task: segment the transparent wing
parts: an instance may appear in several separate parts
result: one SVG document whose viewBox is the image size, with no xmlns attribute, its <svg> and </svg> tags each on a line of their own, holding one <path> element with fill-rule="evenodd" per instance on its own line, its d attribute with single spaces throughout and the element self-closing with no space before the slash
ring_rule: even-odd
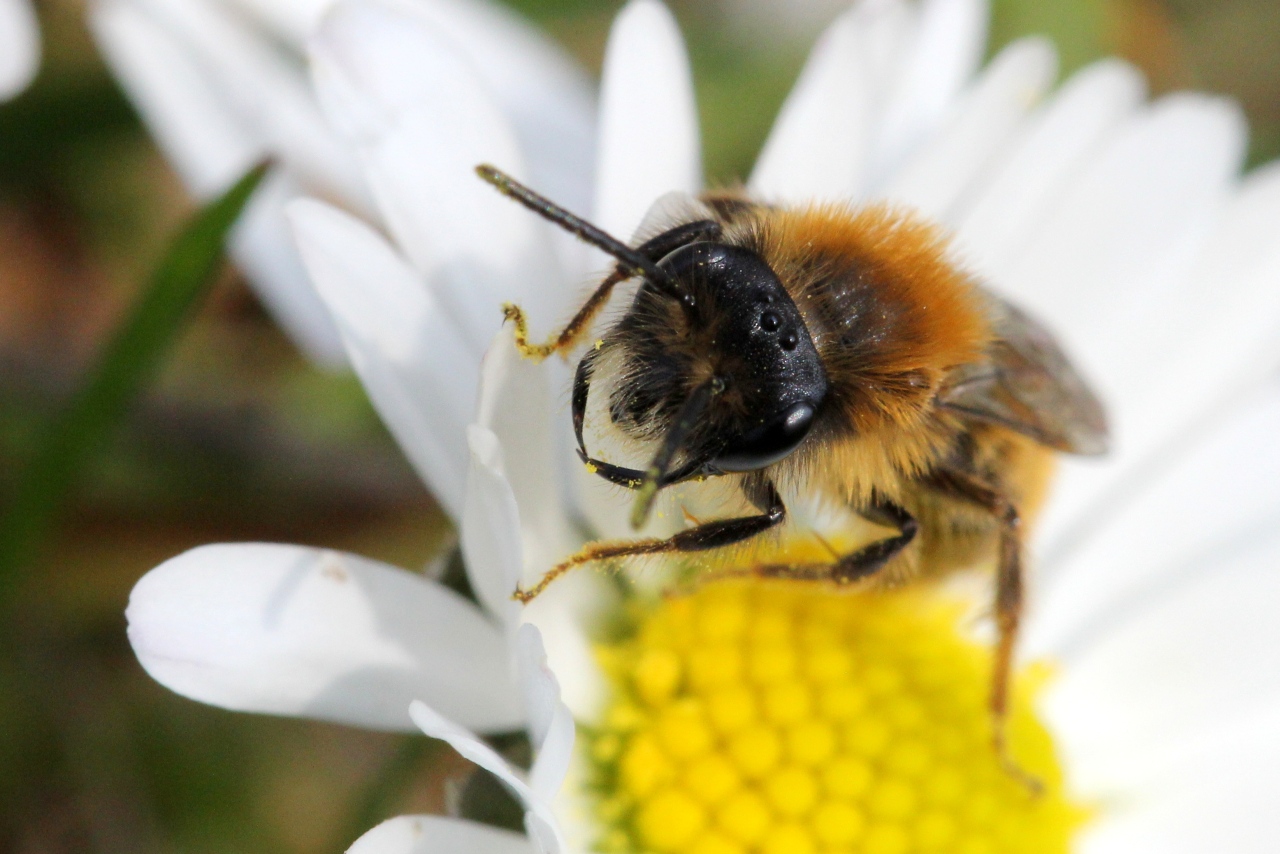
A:
<svg viewBox="0 0 1280 854">
<path fill-rule="evenodd" d="M 939 404 L 977 419 L 1002 425 L 1055 449 L 1079 455 L 1100 455 L 1108 448 L 1108 428 L 1104 407 L 1064 354 L 1051 334 L 1033 318 L 999 297 L 987 293 L 995 337 L 983 360 L 956 370 L 939 393 Z"/>
</svg>

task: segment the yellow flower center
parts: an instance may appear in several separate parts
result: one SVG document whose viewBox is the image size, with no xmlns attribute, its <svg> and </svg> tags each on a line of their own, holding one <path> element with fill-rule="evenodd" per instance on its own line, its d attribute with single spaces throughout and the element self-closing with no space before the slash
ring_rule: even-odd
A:
<svg viewBox="0 0 1280 854">
<path fill-rule="evenodd" d="M 1051 739 L 1030 710 L 1028 677 L 1019 676 L 1010 733 L 1012 751 L 1018 762 L 1047 785 L 1038 797 L 1003 769 L 993 749 L 988 704 L 990 651 L 957 633 L 959 606 L 934 592 L 915 587 L 884 594 L 840 595 L 820 586 L 791 582 L 737 581 L 705 585 L 695 593 L 639 608 L 628 636 L 599 649 L 615 695 L 602 724 L 585 733 L 589 787 L 600 832 L 595 846 L 600 852 L 678 854 L 807 854 L 849 852 L 871 854 L 1015 852 L 1063 853 L 1086 814 L 1062 795 L 1061 775 Z"/>
</svg>

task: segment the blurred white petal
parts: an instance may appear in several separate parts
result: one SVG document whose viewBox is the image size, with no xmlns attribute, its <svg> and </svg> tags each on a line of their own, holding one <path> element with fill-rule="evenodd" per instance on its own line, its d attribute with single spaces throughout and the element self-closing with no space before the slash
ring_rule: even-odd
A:
<svg viewBox="0 0 1280 854">
<path fill-rule="evenodd" d="M 1069 520 L 1063 518 L 1046 556 L 1050 568 L 1069 557 L 1086 540 L 1080 534 L 1102 523 L 1133 493 L 1160 474 L 1202 436 L 1212 431 L 1280 362 L 1280 251 L 1275 223 L 1280 222 L 1280 164 L 1272 164 L 1250 175 L 1227 207 L 1191 271 L 1168 298 L 1173 318 L 1163 327 L 1164 339 L 1150 347 L 1141 369 L 1149 381 L 1132 392 L 1134 407 L 1164 413 L 1163 435 L 1149 441 L 1155 448 L 1135 448 L 1113 460 L 1109 468 L 1077 468 L 1071 472 L 1077 493 L 1091 486 L 1102 496 Z"/>
<path fill-rule="evenodd" d="M 464 430 L 474 406 L 479 367 L 467 345 L 460 339 L 457 326 L 408 265 L 368 226 L 333 207 L 311 200 L 297 200 L 289 204 L 289 220 L 310 275 L 338 325 L 349 358 L 377 410 L 420 475 L 453 519 L 461 518 L 468 460 Z"/>
<path fill-rule="evenodd" d="M 320 99 L 330 119 L 361 153 L 367 177 L 384 219 L 397 242 L 461 326 L 473 352 L 481 353 L 501 324 L 501 302 L 521 301 L 534 317 L 549 315 L 559 282 L 545 232 L 549 226 L 487 185 L 474 174 L 474 166 L 486 161 L 522 179 L 525 170 L 517 139 L 489 92 L 452 44 L 420 19 L 383 3 L 347 1 L 331 9 L 311 44 L 312 69 Z"/>
<path fill-rule="evenodd" d="M 1228 202 L 1243 153 L 1243 124 L 1236 105 L 1202 95 L 1182 94 L 1168 97 L 1130 119 L 1097 159 L 1073 181 L 1069 192 L 1030 240 L 999 285 L 1037 316 L 1046 318 L 1087 378 L 1093 382 L 1108 408 L 1114 439 L 1111 455 L 1104 464 L 1066 459 L 1043 523 L 1049 543 L 1132 462 L 1150 453 L 1183 426 L 1187 414 L 1205 410 L 1211 399 L 1190 400 L 1183 394 L 1156 401 L 1142 394 L 1151 377 L 1145 366 L 1152 344 L 1181 322 L 1180 306 L 1169 299 L 1212 233 L 1214 224 Z"/>
<path fill-rule="evenodd" d="M 203 199 L 223 190 L 266 153 L 262 141 L 244 127 L 185 48 L 155 20 L 128 0 L 101 0 L 92 6 L 90 21 L 101 50 L 167 156 L 193 193 Z"/>
<path fill-rule="evenodd" d="M 585 74 L 547 36 L 501 4 L 479 0 L 401 0 L 394 7 L 431 25 L 451 40 L 496 97 L 513 124 L 527 159 L 531 180 L 545 193 L 572 209 L 585 211 L 589 203 L 594 113 L 590 86 Z M 336 0 L 234 0 L 296 48 L 301 49 Z"/>
<path fill-rule="evenodd" d="M 535 844 L 543 851 L 555 854 L 563 849 L 556 821 L 549 805 L 530 787 L 523 774 L 512 766 L 491 748 L 469 731 L 422 702 L 414 702 L 410 707 L 410 717 L 426 735 L 446 741 L 461 755 L 498 778 L 526 809 L 526 827 Z"/>
<path fill-rule="evenodd" d="M 1088 641 L 1100 621 L 1142 598 L 1141 591 L 1161 588 L 1196 560 L 1214 566 L 1214 555 L 1235 540 L 1280 522 L 1280 449 L 1274 439 L 1280 434 L 1280 387 L 1273 382 L 1236 410 L 1230 419 L 1192 448 L 1183 448 L 1175 461 L 1141 491 L 1129 496 L 1123 507 L 1094 523 L 1088 540 L 1040 582 L 1035 613 L 1024 648 L 1028 654 L 1061 657 Z"/>
<path fill-rule="evenodd" d="M 1007 157 L 956 222 L 964 256 L 986 280 L 997 285 L 1004 277 L 1004 267 L 1081 168 L 1122 119 L 1138 108 L 1146 91 L 1142 75 L 1124 62 L 1105 59 L 1074 74 L 1028 123 Z"/>
<path fill-rule="evenodd" d="M 197 198 L 209 198 L 224 190 L 267 153 L 265 144 L 238 116 L 183 44 L 137 6 L 122 0 L 105 0 L 94 5 L 90 20 L 99 45 L 177 172 Z M 242 266 L 272 314 L 310 356 L 323 365 L 342 364 L 342 348 L 332 321 L 306 278 L 283 221 L 282 203 L 294 191 L 291 178 L 276 176 L 263 186 L 234 232 L 232 247 L 233 258 Z"/>
<path fill-rule="evenodd" d="M 543 193 L 570 209 L 585 212 L 591 200 L 595 113 L 589 78 L 550 38 L 506 7 L 487 0 L 400 0 L 399 7 L 426 20 L 454 43 L 501 106 L 519 141 L 529 180 Z"/>
<path fill-rule="evenodd" d="M 1183 558 L 1127 601 L 1103 603 L 1075 647 L 1065 650 L 1061 676 L 1049 687 L 1043 700 L 1045 716 L 1069 760 L 1069 775 L 1083 793 L 1110 794 L 1144 785 L 1178 760 L 1211 749 L 1235 729 L 1262 714 L 1280 720 L 1280 674 L 1269 656 L 1280 646 L 1280 623 L 1274 617 L 1280 598 L 1280 538 L 1276 534 L 1280 513 L 1277 506 L 1264 529 L 1241 533 Z"/>
<path fill-rule="evenodd" d="M 1106 805 L 1098 819 L 1086 825 L 1074 850 L 1083 854 L 1205 854 L 1212 851 L 1234 854 L 1272 854 L 1280 837 L 1280 811 L 1275 810 L 1275 793 L 1280 787 L 1280 714 L 1254 727 L 1228 749 L 1218 749 L 1168 770 L 1148 783 L 1140 794 Z"/>
<path fill-rule="evenodd" d="M 347 850 L 347 854 L 465 854 L 534 854 L 534 849 L 529 839 L 521 834 L 466 820 L 433 815 L 407 815 L 387 820 L 365 833 Z"/>
<path fill-rule="evenodd" d="M 899 11 L 900 6 L 863 2 L 841 15 L 818 40 L 796 83 L 782 107 L 751 174 L 749 188 L 753 196 L 770 201 L 804 202 L 816 199 L 840 200 L 857 195 L 867 163 L 875 96 L 867 43 L 878 19 Z"/>
<path fill-rule="evenodd" d="M 462 597 L 419 576 L 368 559 L 326 550 L 271 544 L 225 544 L 196 548 L 153 569 L 133 588 L 128 609 L 129 637 L 140 662 L 153 678 L 184 696 L 231 709 L 311 717 L 379 729 L 409 729 L 408 703 L 424 697 L 474 727 L 488 731 L 517 727 L 524 719 L 507 666 L 507 649 L 500 630 Z"/>
<path fill-rule="evenodd" d="M 504 454 L 497 437 L 488 428 L 473 423 L 467 428 L 470 462 L 464 511 L 461 522 L 461 543 L 469 581 L 478 598 L 490 612 L 510 623 L 516 620 L 520 608 L 511 597 L 521 577 L 524 563 L 521 536 L 521 519 L 514 493 L 504 473 Z"/>
<path fill-rule="evenodd" d="M 232 255 L 247 277 L 258 286 L 257 293 L 267 310 L 283 329 L 315 363 L 335 369 L 346 366 L 347 359 L 337 327 L 305 270 L 285 217 L 285 204 L 299 195 L 299 190 L 293 180 L 277 171 L 262 183 L 234 228 L 231 238 Z"/>
<path fill-rule="evenodd" d="M 624 241 L 631 237 L 654 199 L 670 191 L 699 192 L 702 182 L 699 134 L 691 77 L 682 37 L 668 9 L 656 0 L 631 0 L 616 17 L 606 48 L 602 78 L 595 203 L 592 217 L 595 224 Z"/>
<path fill-rule="evenodd" d="M 889 85 L 883 119 L 873 141 L 867 186 L 874 192 L 905 162 L 938 126 L 953 107 L 955 98 L 978 68 L 985 45 L 988 13 L 987 0 L 924 0 L 919 9 L 918 20 L 901 55 L 901 59 Z"/>
<path fill-rule="evenodd" d="M 211 85 L 245 127 L 313 193 L 334 196 L 347 206 L 368 215 L 372 212 L 371 200 L 354 156 L 320 115 L 302 69 L 215 0 L 130 0 L 180 41 L 186 53 L 198 62 Z"/>
<path fill-rule="evenodd" d="M 41 51 L 39 25 L 30 0 L 0 0 L 0 101 L 11 98 L 26 88 L 34 77 L 39 66 Z"/>
<path fill-rule="evenodd" d="M 1043 39 L 1029 38 L 1012 43 L 997 56 L 958 103 L 954 113 L 929 142 L 918 149 L 880 192 L 884 198 L 910 206 L 926 216 L 942 222 L 951 222 L 953 209 L 985 174 L 997 165 L 996 157 L 1005 154 L 1016 131 L 1053 82 L 1057 67 L 1056 53 L 1051 43 Z"/>
</svg>

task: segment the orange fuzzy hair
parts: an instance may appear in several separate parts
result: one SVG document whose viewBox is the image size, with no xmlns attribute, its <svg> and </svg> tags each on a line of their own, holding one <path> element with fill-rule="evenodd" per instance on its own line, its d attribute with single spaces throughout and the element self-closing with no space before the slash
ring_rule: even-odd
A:
<svg viewBox="0 0 1280 854">
<path fill-rule="evenodd" d="M 976 284 L 947 259 L 947 240 L 941 229 L 908 213 L 881 205 L 855 209 L 837 203 L 793 209 L 766 209 L 740 224 L 740 241 L 756 248 L 778 275 L 802 312 L 831 382 L 831 401 L 837 414 L 828 436 L 842 446 L 841 455 L 853 455 L 847 462 L 864 473 L 866 482 L 892 483 L 900 475 L 920 471 L 947 441 L 942 418 L 932 406 L 934 396 L 950 369 L 979 359 L 993 337 Z"/>
</svg>

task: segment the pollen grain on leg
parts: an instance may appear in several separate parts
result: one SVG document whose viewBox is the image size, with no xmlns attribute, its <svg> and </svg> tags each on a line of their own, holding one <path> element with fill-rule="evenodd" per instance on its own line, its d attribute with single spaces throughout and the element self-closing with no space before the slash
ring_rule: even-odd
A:
<svg viewBox="0 0 1280 854">
<path fill-rule="evenodd" d="M 628 636 L 598 650 L 615 694 L 602 723 L 585 733 L 590 785 L 599 831 L 594 849 L 611 854 L 776 854 L 978 852 L 1065 852 L 1088 812 L 1065 798 L 1052 740 L 1030 710 L 1028 678 L 1021 677 L 1008 735 L 1019 758 L 1047 787 L 1038 797 L 1005 771 L 992 745 L 987 692 L 991 651 L 958 634 L 959 607 L 926 588 L 857 595 L 835 595 L 825 586 L 753 579 L 710 583 L 690 595 L 639 605 Z"/>
</svg>

